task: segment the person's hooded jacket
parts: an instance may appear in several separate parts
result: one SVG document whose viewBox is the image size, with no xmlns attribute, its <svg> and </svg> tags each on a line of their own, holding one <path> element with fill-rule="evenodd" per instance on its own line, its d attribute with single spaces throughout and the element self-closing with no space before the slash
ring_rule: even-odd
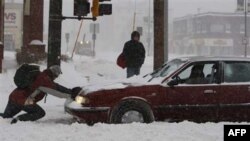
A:
<svg viewBox="0 0 250 141">
<path fill-rule="evenodd" d="M 145 50 L 143 44 L 141 42 L 134 40 L 133 40 L 135 36 L 139 37 L 140 39 L 140 35 L 139 32 L 135 31 L 131 34 L 131 40 L 125 43 L 123 50 L 123 55 L 124 55 L 127 67 L 132 67 L 136 68 L 141 67 L 144 62 L 145 58 Z"/>
</svg>

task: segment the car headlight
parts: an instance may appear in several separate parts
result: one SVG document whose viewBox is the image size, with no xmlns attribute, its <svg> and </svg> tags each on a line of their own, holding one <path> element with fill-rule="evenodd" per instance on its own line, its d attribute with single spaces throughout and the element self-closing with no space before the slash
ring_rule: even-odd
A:
<svg viewBox="0 0 250 141">
<path fill-rule="evenodd" d="M 75 103 L 82 104 L 88 104 L 89 103 L 89 99 L 83 96 L 76 96 L 75 101 L 77 102 Z"/>
</svg>

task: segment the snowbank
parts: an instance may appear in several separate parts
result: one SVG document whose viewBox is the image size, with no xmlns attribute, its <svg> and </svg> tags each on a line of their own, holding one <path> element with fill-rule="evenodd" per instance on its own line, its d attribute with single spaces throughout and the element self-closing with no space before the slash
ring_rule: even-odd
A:
<svg viewBox="0 0 250 141">
<path fill-rule="evenodd" d="M 85 141 L 168 141 L 166 140 L 175 141 L 223 141 L 223 124 L 206 123 L 208 124 L 196 124 L 188 122 L 183 122 L 178 124 L 170 123 L 164 123 L 160 122 L 149 124 L 140 124 L 136 123 L 124 125 L 120 125 L 96 124 L 94 126 L 90 127 L 84 124 L 73 123 L 68 125 L 69 124 L 62 123 L 58 120 L 44 120 L 34 123 L 29 122 L 27 123 L 20 123 L 11 126 L 7 123 L 1 123 L 0 134 L 0 141 L 11 141 L 15 140 L 20 141 L 33 141 L 34 139 L 37 141 L 76 141 L 80 140 Z"/>
</svg>

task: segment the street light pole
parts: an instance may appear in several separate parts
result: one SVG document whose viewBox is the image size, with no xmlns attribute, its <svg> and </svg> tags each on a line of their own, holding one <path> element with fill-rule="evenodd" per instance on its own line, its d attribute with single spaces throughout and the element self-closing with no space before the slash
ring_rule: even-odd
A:
<svg viewBox="0 0 250 141">
<path fill-rule="evenodd" d="M 61 37 L 62 25 L 62 21 L 61 19 L 57 19 L 54 17 L 61 17 L 62 15 L 62 7 L 63 1 L 61 0 L 50 0 L 49 13 L 49 30 L 48 41 L 48 45 L 47 66 L 48 68 L 53 65 L 60 65 L 61 63 Z"/>
</svg>

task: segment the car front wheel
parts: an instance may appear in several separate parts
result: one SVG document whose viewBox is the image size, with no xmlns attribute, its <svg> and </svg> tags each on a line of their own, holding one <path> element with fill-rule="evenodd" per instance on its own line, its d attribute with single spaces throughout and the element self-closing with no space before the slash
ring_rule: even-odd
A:
<svg viewBox="0 0 250 141">
<path fill-rule="evenodd" d="M 135 122 L 146 123 L 150 123 L 154 121 L 154 117 L 151 109 L 149 105 L 146 103 L 140 100 L 128 100 L 121 102 L 119 105 L 114 108 L 112 113 L 111 116 L 111 123 L 130 123 Z"/>
</svg>

